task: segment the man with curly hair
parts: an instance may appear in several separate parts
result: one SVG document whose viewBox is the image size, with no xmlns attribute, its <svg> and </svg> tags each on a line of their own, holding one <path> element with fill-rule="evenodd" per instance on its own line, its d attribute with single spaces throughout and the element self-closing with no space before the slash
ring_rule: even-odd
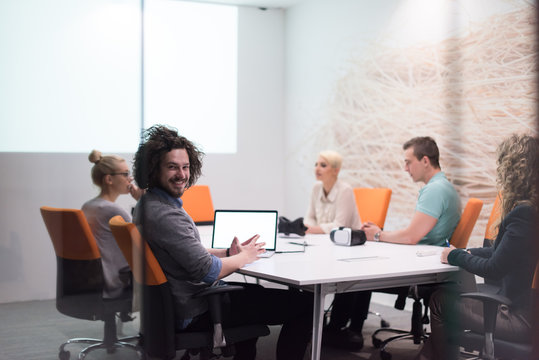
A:
<svg viewBox="0 0 539 360">
<path fill-rule="evenodd" d="M 195 184 L 201 173 L 203 153 L 190 141 L 173 130 L 164 126 L 154 126 L 146 131 L 144 140 L 140 145 L 136 154 L 134 166 L 135 178 L 140 187 L 148 189 L 136 206 L 134 217 L 135 221 L 159 262 L 171 286 L 175 304 L 175 321 L 177 330 L 193 330 L 210 329 L 211 325 L 207 301 L 193 296 L 196 292 L 208 287 L 242 267 L 258 259 L 258 255 L 262 253 L 264 243 L 257 243 L 258 235 L 241 244 L 234 238 L 229 249 L 206 249 L 201 243 L 199 233 L 192 219 L 184 210 L 181 197 L 186 189 Z M 299 291 L 268 289 L 258 285 L 246 284 L 243 291 L 230 293 L 230 307 L 224 315 L 223 327 L 247 324 L 265 324 L 270 325 L 283 324 L 277 345 L 277 359 L 302 359 L 310 339 L 312 328 L 312 296 Z M 236 359 L 254 359 L 256 355 L 256 338 L 236 344 Z"/>
</svg>

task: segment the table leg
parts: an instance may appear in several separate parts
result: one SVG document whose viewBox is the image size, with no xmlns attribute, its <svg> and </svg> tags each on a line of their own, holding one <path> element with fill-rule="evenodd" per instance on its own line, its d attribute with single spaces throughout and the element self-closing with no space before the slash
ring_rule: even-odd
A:
<svg viewBox="0 0 539 360">
<path fill-rule="evenodd" d="M 326 293 L 326 289 L 320 284 L 314 285 L 314 290 L 313 297 L 314 295 L 313 318 L 312 350 L 311 359 L 314 360 L 319 360 L 321 353 L 321 344 L 323 324 L 324 308 L 324 302 Z"/>
</svg>

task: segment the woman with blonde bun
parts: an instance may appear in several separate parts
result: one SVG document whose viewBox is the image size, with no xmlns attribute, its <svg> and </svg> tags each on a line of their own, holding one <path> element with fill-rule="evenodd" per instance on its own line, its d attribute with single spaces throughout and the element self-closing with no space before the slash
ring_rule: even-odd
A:
<svg viewBox="0 0 539 360">
<path fill-rule="evenodd" d="M 329 233 L 333 228 L 340 227 L 349 227 L 353 229 L 360 229 L 361 223 L 355 201 L 353 190 L 350 185 L 338 179 L 338 175 L 342 164 L 342 159 L 341 155 L 334 151 L 328 150 L 319 153 L 318 159 L 315 165 L 315 174 L 317 181 L 313 188 L 311 196 L 309 208 L 303 222 L 307 228 L 306 233 L 316 234 Z"/>
<path fill-rule="evenodd" d="M 91 172 L 92 182 L 101 189 L 98 196 L 86 202 L 82 207 L 96 241 L 101 254 L 105 285 L 104 298 L 115 298 L 121 296 L 124 290 L 131 287 L 131 277 L 128 265 L 112 234 L 108 223 L 111 218 L 117 215 L 121 216 L 128 222 L 132 221 L 131 215 L 115 202 L 119 195 L 128 193 L 137 200 L 141 197 L 144 191 L 132 183 L 132 177 L 125 159 L 115 155 L 109 155 L 103 156 L 100 151 L 93 150 L 88 157 L 90 162 L 94 163 Z"/>
</svg>

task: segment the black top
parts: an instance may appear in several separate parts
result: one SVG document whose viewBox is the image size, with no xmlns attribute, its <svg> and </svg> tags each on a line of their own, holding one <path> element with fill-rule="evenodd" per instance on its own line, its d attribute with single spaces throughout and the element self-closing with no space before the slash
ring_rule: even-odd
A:
<svg viewBox="0 0 539 360">
<path fill-rule="evenodd" d="M 515 308 L 529 314 L 531 297 L 531 286 L 538 258 L 537 254 L 536 237 L 537 212 L 530 205 L 519 205 L 512 210 L 502 221 L 500 225 L 498 235 L 492 247 L 470 249 L 471 255 L 464 250 L 455 250 L 450 252 L 448 258 L 449 264 L 459 266 L 469 272 L 501 284 L 499 293 L 512 301 Z"/>
</svg>

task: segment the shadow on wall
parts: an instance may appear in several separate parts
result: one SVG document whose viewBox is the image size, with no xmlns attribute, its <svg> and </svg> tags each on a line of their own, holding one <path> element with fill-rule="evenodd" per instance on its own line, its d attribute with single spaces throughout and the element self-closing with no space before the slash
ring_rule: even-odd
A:
<svg viewBox="0 0 539 360">
<path fill-rule="evenodd" d="M 23 280 L 22 255 L 22 251 L 21 242 L 18 234 L 14 232 L 10 232 L 9 241 L 7 244 L 0 244 L 0 283 L 19 281 Z"/>
</svg>

